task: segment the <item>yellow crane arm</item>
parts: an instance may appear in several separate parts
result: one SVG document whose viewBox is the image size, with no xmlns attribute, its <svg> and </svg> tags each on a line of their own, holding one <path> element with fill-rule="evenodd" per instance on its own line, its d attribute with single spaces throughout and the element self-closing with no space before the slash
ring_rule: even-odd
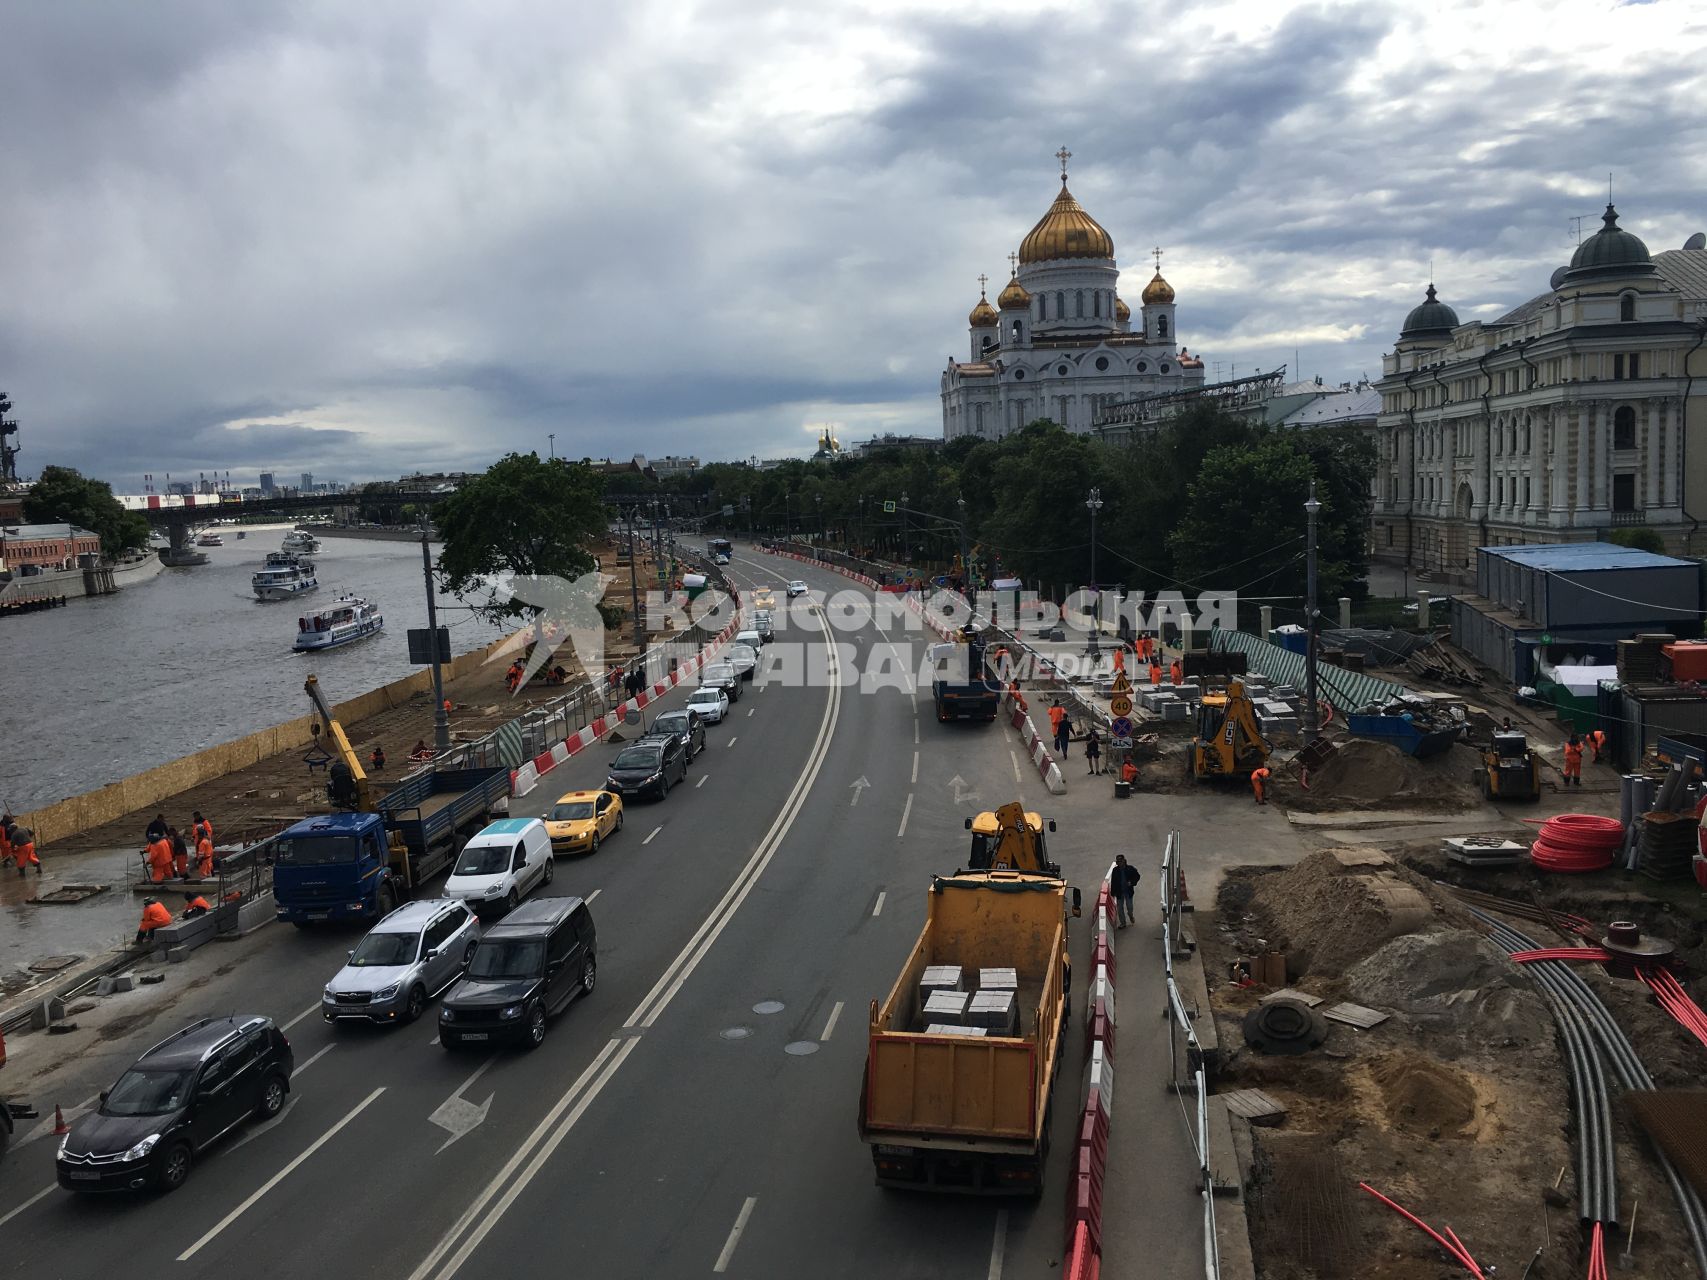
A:
<svg viewBox="0 0 1707 1280">
<path fill-rule="evenodd" d="M 319 737 L 323 729 L 326 740 L 323 744 L 349 771 L 356 790 L 360 811 L 372 812 L 369 782 L 359 757 L 350 743 L 341 725 L 334 715 L 318 683 L 317 676 L 308 675 L 304 687 L 320 720 L 314 727 L 315 736 Z"/>
</svg>

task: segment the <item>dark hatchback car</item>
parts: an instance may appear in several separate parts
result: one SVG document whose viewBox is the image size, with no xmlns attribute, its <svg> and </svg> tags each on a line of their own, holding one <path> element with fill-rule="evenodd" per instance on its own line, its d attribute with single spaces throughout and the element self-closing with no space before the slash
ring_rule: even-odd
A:
<svg viewBox="0 0 1707 1280">
<path fill-rule="evenodd" d="M 78 1192 L 132 1190 L 150 1186 L 168 1192 L 182 1185 L 198 1155 L 249 1118 L 265 1120 L 281 1113 L 295 1062 L 289 1042 L 269 1018 L 249 1015 L 202 1019 L 147 1050 L 102 1097 L 98 1109 L 76 1120 L 55 1157 L 59 1186 Z"/>
<path fill-rule="evenodd" d="M 680 740 L 690 760 L 706 748 L 706 737 L 702 719 L 696 712 L 686 709 L 680 709 L 659 714 L 654 720 L 646 736 L 674 736 Z"/>
<path fill-rule="evenodd" d="M 687 749 L 676 735 L 643 738 L 622 750 L 611 764 L 607 781 L 607 788 L 625 797 L 647 794 L 663 799 L 673 784 L 686 780 L 688 765 Z"/>
<path fill-rule="evenodd" d="M 446 1050 L 497 1041 L 518 1041 L 528 1048 L 537 1047 L 545 1038 L 547 1018 L 563 1009 L 577 995 L 592 994 L 596 980 L 596 933 L 589 907 L 578 897 L 538 898 L 523 903 L 483 934 L 464 977 L 444 995 L 439 1014 L 440 1043 Z"/>
</svg>

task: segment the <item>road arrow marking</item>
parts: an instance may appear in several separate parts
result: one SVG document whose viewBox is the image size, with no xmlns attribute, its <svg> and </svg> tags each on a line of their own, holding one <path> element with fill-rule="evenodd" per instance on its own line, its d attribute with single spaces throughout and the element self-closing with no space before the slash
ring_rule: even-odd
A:
<svg viewBox="0 0 1707 1280">
<path fill-rule="evenodd" d="M 496 1093 L 491 1094 L 483 1103 L 476 1105 L 460 1096 L 469 1088 L 497 1061 L 495 1056 L 489 1058 L 442 1103 L 429 1117 L 429 1122 L 444 1129 L 450 1135 L 435 1154 L 441 1153 L 456 1141 L 483 1123 Z"/>
<path fill-rule="evenodd" d="M 980 793 L 975 790 L 969 789 L 969 784 L 957 774 L 949 780 L 949 784 L 954 790 L 954 802 L 957 806 L 980 798 Z"/>
<path fill-rule="evenodd" d="M 872 785 L 866 777 L 862 775 L 852 783 L 849 784 L 854 793 L 849 807 L 857 805 L 864 790 Z"/>
</svg>

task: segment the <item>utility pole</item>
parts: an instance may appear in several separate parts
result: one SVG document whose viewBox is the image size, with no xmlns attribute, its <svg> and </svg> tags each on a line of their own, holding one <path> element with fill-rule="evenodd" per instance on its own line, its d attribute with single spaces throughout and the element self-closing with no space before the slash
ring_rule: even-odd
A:
<svg viewBox="0 0 1707 1280">
<path fill-rule="evenodd" d="M 422 527 L 421 542 L 426 593 L 429 640 L 432 657 L 431 666 L 434 698 L 435 751 L 440 757 L 448 752 L 451 745 L 448 714 L 445 708 L 436 609 L 436 602 L 430 554 L 428 529 Z"/>
<path fill-rule="evenodd" d="M 1307 501 L 1304 505 L 1307 516 L 1307 548 L 1306 618 L 1307 636 L 1306 698 L 1303 721 L 1303 736 L 1307 747 L 1319 738 L 1317 681 L 1317 519 L 1321 506 L 1315 495 L 1315 484 L 1312 480 Z"/>
<path fill-rule="evenodd" d="M 962 585 L 962 591 L 970 601 L 972 589 L 969 542 L 969 536 L 966 521 L 966 500 L 960 496 L 956 501 L 959 517 L 960 553 Z"/>
<path fill-rule="evenodd" d="M 555 433 L 548 433 L 548 443 L 550 460 L 555 460 L 555 455 L 554 445 L 555 437 Z"/>
<path fill-rule="evenodd" d="M 1097 513 L 1104 506 L 1099 487 L 1092 487 L 1085 504 L 1090 513 L 1091 549 L 1091 588 L 1098 594 L 1092 613 L 1092 623 L 1087 654 L 1094 662 L 1100 655 L 1099 641 L 1100 623 L 1100 591 L 1097 591 L 1096 570 L 1097 537 L 1096 528 Z"/>
<path fill-rule="evenodd" d="M 908 495 L 904 490 L 900 496 L 901 534 L 900 558 L 903 565 L 910 565 L 910 560 L 907 553 L 908 532 L 907 527 L 907 509 L 909 501 Z"/>
<path fill-rule="evenodd" d="M 646 632 L 640 606 L 637 572 L 637 550 L 635 532 L 635 510 L 631 508 L 627 511 L 628 525 L 628 543 L 631 577 L 631 605 L 633 613 L 633 628 L 634 640 L 637 650 L 637 662 L 643 657 L 646 649 Z"/>
</svg>

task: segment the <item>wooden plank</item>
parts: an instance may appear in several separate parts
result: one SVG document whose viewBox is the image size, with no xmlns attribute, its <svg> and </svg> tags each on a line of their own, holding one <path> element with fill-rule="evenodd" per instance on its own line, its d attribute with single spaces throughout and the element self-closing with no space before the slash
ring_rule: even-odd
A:
<svg viewBox="0 0 1707 1280">
<path fill-rule="evenodd" d="M 1284 998 L 1297 1000 L 1312 1008 L 1323 1003 L 1323 998 L 1294 988 L 1287 987 L 1262 996 L 1259 1003 Z"/>
<path fill-rule="evenodd" d="M 1256 1125 L 1277 1125 L 1287 1112 L 1285 1106 L 1270 1095 L 1259 1089 L 1243 1089 L 1228 1093 L 1215 1095 L 1227 1108 L 1230 1113 L 1239 1116 Z"/>
<path fill-rule="evenodd" d="M 1389 1014 L 1348 1002 L 1342 1002 L 1321 1010 L 1323 1017 L 1361 1029 L 1370 1029 L 1389 1019 Z"/>
</svg>

